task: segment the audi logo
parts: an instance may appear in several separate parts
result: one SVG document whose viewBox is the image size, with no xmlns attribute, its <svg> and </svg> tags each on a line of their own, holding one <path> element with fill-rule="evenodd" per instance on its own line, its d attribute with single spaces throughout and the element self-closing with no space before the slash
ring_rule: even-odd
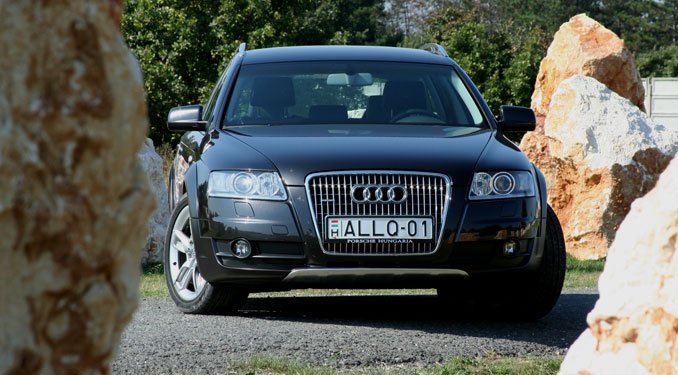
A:
<svg viewBox="0 0 678 375">
<path fill-rule="evenodd" d="M 367 185 L 354 185 L 351 190 L 351 198 L 353 202 L 358 203 L 402 203 L 407 199 L 408 195 L 406 187 L 401 185 L 374 185 L 371 184 Z"/>
</svg>

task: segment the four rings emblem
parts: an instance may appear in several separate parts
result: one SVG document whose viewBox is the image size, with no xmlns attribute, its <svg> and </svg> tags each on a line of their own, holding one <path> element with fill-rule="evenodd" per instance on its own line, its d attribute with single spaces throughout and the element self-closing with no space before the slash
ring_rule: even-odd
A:
<svg viewBox="0 0 678 375">
<path fill-rule="evenodd" d="M 407 199 L 408 195 L 406 187 L 401 185 L 379 184 L 361 184 L 357 185 L 354 185 L 351 190 L 351 198 L 353 202 L 358 203 L 402 203 Z"/>
</svg>

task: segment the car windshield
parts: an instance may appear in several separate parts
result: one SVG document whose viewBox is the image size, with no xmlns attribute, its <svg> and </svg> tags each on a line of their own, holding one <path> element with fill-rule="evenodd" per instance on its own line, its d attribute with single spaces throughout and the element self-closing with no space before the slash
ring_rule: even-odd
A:
<svg viewBox="0 0 678 375">
<path fill-rule="evenodd" d="M 487 128 L 480 110 L 460 78 L 451 66 L 413 63 L 347 61 L 343 62 L 303 62 L 258 64 L 242 66 L 229 102 L 225 118 L 225 127 L 249 125 L 314 124 L 375 124 L 438 125 L 471 128 L 470 131 Z"/>
</svg>

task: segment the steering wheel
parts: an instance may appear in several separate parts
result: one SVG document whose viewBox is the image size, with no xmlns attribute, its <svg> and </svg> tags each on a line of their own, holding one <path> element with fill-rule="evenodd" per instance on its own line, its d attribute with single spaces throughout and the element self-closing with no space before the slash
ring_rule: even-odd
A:
<svg viewBox="0 0 678 375">
<path fill-rule="evenodd" d="M 433 118 L 437 120 L 441 120 L 440 116 L 433 112 L 423 109 L 410 109 L 399 113 L 392 118 L 390 122 L 397 122 L 408 117 L 417 116 L 424 116 Z"/>
</svg>

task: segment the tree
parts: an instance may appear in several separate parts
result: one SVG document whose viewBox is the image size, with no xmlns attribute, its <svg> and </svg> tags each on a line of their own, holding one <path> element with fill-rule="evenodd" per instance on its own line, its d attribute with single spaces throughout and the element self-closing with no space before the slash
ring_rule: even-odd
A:
<svg viewBox="0 0 678 375">
<path fill-rule="evenodd" d="M 592 17 L 624 39 L 625 43 L 629 50 L 635 53 L 647 51 L 665 43 L 666 41 L 659 41 L 660 37 L 665 40 L 668 36 L 664 27 L 667 9 L 655 0 L 637 0 L 633 1 L 623 0 L 603 0 L 598 11 L 591 13 Z"/>
<path fill-rule="evenodd" d="M 210 29 L 211 16 L 216 10 L 211 1 L 147 0 L 129 0 L 126 4 L 126 11 L 123 16 L 122 28 L 127 42 L 137 57 L 144 76 L 150 124 L 150 135 L 157 145 L 172 140 L 172 134 L 166 131 L 165 125 L 167 111 L 172 107 L 183 104 L 196 103 L 206 96 L 212 81 L 217 75 L 217 59 L 212 53 L 212 46 L 216 44 L 216 38 Z"/>
<path fill-rule="evenodd" d="M 499 22 L 497 16 L 502 12 L 478 1 L 460 0 L 428 18 L 425 31 L 430 38 L 442 44 L 451 56 L 472 78 L 491 108 L 496 111 L 503 104 L 529 106 L 539 63 L 545 54 L 546 46 L 544 42 L 545 35 L 540 29 L 514 25 L 512 22 Z"/>
<path fill-rule="evenodd" d="M 642 77 L 678 77 L 678 45 L 670 45 L 672 46 L 661 47 L 655 50 L 639 54 L 637 60 L 638 68 Z"/>
</svg>

